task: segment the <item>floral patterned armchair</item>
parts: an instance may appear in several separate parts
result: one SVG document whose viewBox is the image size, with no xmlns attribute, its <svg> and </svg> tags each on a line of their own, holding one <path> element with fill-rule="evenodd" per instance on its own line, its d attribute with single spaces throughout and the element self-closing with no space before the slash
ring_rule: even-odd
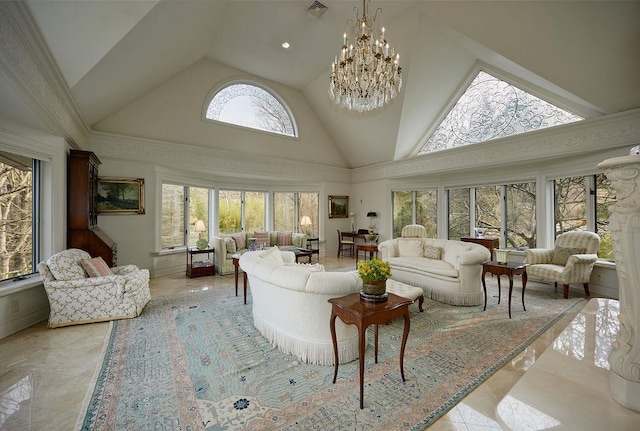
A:
<svg viewBox="0 0 640 431">
<path fill-rule="evenodd" d="M 53 255 L 45 261 L 39 263 L 38 266 L 50 304 L 49 328 L 135 317 L 139 315 L 150 298 L 149 281 L 149 271 L 133 265 L 108 268 L 101 258 L 92 258 L 87 252 L 77 249 L 69 249 Z"/>
</svg>

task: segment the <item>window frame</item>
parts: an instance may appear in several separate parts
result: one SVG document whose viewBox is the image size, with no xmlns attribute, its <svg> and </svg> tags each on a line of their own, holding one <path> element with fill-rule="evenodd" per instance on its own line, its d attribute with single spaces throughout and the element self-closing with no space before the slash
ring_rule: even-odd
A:
<svg viewBox="0 0 640 431">
<path fill-rule="evenodd" d="M 509 248 L 507 240 L 507 233 L 509 216 L 507 199 L 508 193 L 508 187 L 515 184 L 532 183 L 536 192 L 533 213 L 535 218 L 538 214 L 537 209 L 539 205 L 538 187 L 536 179 L 524 179 L 512 179 L 507 182 L 503 182 L 490 184 L 479 184 L 472 186 L 453 186 L 445 188 L 446 198 L 446 215 L 445 220 L 447 225 L 445 230 L 447 239 L 451 239 L 450 234 L 449 222 L 450 216 L 450 191 L 455 190 L 468 189 L 470 214 L 469 215 L 469 236 L 472 236 L 475 227 L 479 226 L 477 210 L 478 206 L 477 189 L 488 187 L 494 187 L 498 188 L 499 212 L 499 235 L 498 235 L 500 247 L 512 250 L 523 250 L 523 247 L 513 248 Z M 538 232 L 534 230 L 534 247 L 536 247 L 538 242 Z"/>
<path fill-rule="evenodd" d="M 214 87 L 207 95 L 204 101 L 201 117 L 202 121 L 229 126 L 260 133 L 265 133 L 291 139 L 299 139 L 299 131 L 296 119 L 290 106 L 279 93 L 267 85 L 256 80 L 242 79 L 236 79 L 223 82 Z M 207 114 L 213 100 L 218 93 L 234 85 L 246 85 L 255 87 L 269 94 L 280 104 L 287 114 L 292 126 L 293 135 L 288 135 L 283 133 L 256 128 L 207 117 Z"/>
<path fill-rule="evenodd" d="M 159 249 L 161 253 L 170 252 L 174 250 L 183 250 L 189 247 L 195 246 L 195 241 L 197 241 L 198 234 L 193 232 L 195 221 L 191 221 L 191 205 L 190 192 L 191 188 L 204 189 L 208 190 L 207 199 L 207 219 L 203 220 L 207 229 L 206 234 L 209 238 L 213 233 L 210 228 L 212 221 L 212 198 L 214 189 L 205 185 L 189 184 L 179 181 L 165 179 L 160 181 L 159 216 Z M 164 185 L 170 185 L 183 188 L 182 217 L 183 224 L 182 235 L 182 244 L 178 244 L 164 247 L 163 242 L 163 213 L 164 195 L 163 193 Z"/>
<path fill-rule="evenodd" d="M 62 140 L 55 140 L 47 141 L 40 139 L 36 139 L 26 134 L 9 129 L 0 127 L 0 142 L 5 152 L 33 159 L 39 161 L 39 179 L 37 183 L 37 189 L 38 211 L 37 217 L 34 221 L 37 226 L 37 232 L 34 238 L 34 251 L 37 247 L 38 255 L 34 261 L 37 269 L 37 263 L 51 255 L 66 248 L 66 220 L 67 206 L 66 199 L 60 199 L 59 196 L 66 196 L 67 186 L 67 171 L 68 145 Z M 38 271 L 21 279 L 17 279 L 0 281 L 0 297 L 18 292 L 41 285 L 41 278 Z"/>
<path fill-rule="evenodd" d="M 431 232 L 427 225 L 427 234 L 437 238 L 438 234 L 438 222 L 439 216 L 438 209 L 440 204 L 439 199 L 440 191 L 438 187 L 427 187 L 423 188 L 417 188 L 409 190 L 399 189 L 391 189 L 391 199 L 392 237 L 395 238 L 400 237 L 402 229 L 405 225 L 401 226 L 397 225 L 395 202 L 396 193 L 410 193 L 410 199 L 406 202 L 411 202 L 411 220 L 408 224 L 416 224 L 418 220 L 418 209 L 419 193 L 435 193 L 434 201 L 435 207 L 434 216 L 435 216 L 433 221 L 434 225 Z"/>
<path fill-rule="evenodd" d="M 549 213 L 549 218 L 552 222 L 547 225 L 550 235 L 554 242 L 556 237 L 563 232 L 558 232 L 556 225 L 558 223 L 556 207 L 557 203 L 556 192 L 557 194 L 556 184 L 557 180 L 571 178 L 582 178 L 584 183 L 585 211 L 585 221 L 584 228 L 579 230 L 587 231 L 597 233 L 601 238 L 601 247 L 603 234 L 599 232 L 598 213 L 598 177 L 601 176 L 606 179 L 606 176 L 600 172 L 592 173 L 574 174 L 550 177 L 547 181 L 551 196 L 551 207 Z M 615 265 L 615 259 L 613 255 L 611 258 L 602 257 L 598 256 L 598 263 L 607 262 Z M 608 229 L 609 223 L 607 220 L 606 226 Z M 615 197 L 615 188 L 612 191 Z M 609 241 L 613 241 L 609 236 Z M 552 243 L 549 248 L 553 247 Z M 615 203 L 615 199 L 611 203 Z"/>
<path fill-rule="evenodd" d="M 29 272 L 19 274 L 6 278 L 0 279 L 0 290 L 3 283 L 27 279 L 38 273 L 37 267 L 41 254 L 41 236 L 39 220 L 41 219 L 42 191 L 41 189 L 43 184 L 41 160 L 30 156 L 26 156 L 13 152 L 5 151 L 6 154 L 14 154 L 20 157 L 29 159 L 31 163 L 30 172 L 31 170 L 31 207 L 30 211 L 31 215 L 31 230 L 30 234 L 31 240 L 31 268 Z"/>
<path fill-rule="evenodd" d="M 293 194 L 293 227 L 292 232 L 301 233 L 300 224 L 301 218 L 304 216 L 309 215 L 312 223 L 310 232 L 301 232 L 303 233 L 312 234 L 316 236 L 320 236 L 320 193 L 311 191 L 283 191 L 277 190 L 270 193 L 272 201 L 272 211 L 273 229 L 278 230 L 275 228 L 276 222 L 276 194 Z M 311 195 L 316 195 L 316 203 L 315 214 L 302 214 L 301 205 L 301 196 L 299 196 L 304 194 Z"/>
</svg>

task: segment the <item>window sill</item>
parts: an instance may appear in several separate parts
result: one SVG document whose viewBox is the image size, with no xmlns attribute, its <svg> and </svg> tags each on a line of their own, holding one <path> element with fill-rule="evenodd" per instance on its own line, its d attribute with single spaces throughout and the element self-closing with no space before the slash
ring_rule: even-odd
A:
<svg viewBox="0 0 640 431">
<path fill-rule="evenodd" d="M 23 279 L 9 280 L 4 281 L 0 283 L 0 297 L 6 296 L 22 291 L 26 290 L 43 285 L 41 276 L 38 274 L 31 274 Z"/>
<path fill-rule="evenodd" d="M 179 254 L 184 254 L 186 251 L 186 247 L 182 246 L 183 247 L 178 247 L 171 249 L 162 250 L 158 252 L 154 252 L 150 253 L 151 255 L 152 256 L 157 257 L 170 255 Z"/>
</svg>

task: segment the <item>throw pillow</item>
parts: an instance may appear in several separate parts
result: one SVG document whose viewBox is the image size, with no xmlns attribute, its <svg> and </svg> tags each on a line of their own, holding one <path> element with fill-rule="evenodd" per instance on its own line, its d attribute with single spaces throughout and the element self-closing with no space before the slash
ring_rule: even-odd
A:
<svg viewBox="0 0 640 431">
<path fill-rule="evenodd" d="M 399 257 L 419 257 L 423 255 L 423 240 L 420 238 L 399 238 L 398 241 Z"/>
<path fill-rule="evenodd" d="M 294 235 L 292 233 L 291 238 L 291 245 L 297 247 L 302 247 L 302 241 L 305 235 L 298 234 Z"/>
<path fill-rule="evenodd" d="M 235 239 L 232 237 L 227 237 L 223 240 L 225 241 L 226 249 L 227 253 L 236 253 L 237 249 L 237 245 Z"/>
<path fill-rule="evenodd" d="M 259 255 L 263 260 L 272 261 L 281 265 L 285 265 L 281 255 L 280 251 L 277 246 L 275 246 L 259 252 L 258 251 Z"/>
<path fill-rule="evenodd" d="M 291 232 L 279 232 L 277 235 L 277 245 L 280 246 L 290 246 L 291 244 Z"/>
<path fill-rule="evenodd" d="M 245 239 L 245 235 L 241 233 L 240 234 L 236 234 L 232 235 L 232 237 L 236 243 L 236 248 L 237 250 L 241 250 L 246 248 Z"/>
<path fill-rule="evenodd" d="M 90 277 L 99 277 L 113 275 L 112 271 L 110 269 L 102 257 L 99 256 L 91 259 L 82 259 L 81 264 L 89 276 Z"/>
<path fill-rule="evenodd" d="M 427 258 L 437 260 L 441 260 L 442 252 L 442 248 L 433 246 L 425 245 L 423 255 Z"/>
<path fill-rule="evenodd" d="M 256 245 L 259 249 L 263 246 L 265 247 L 269 247 L 270 245 L 270 239 L 269 232 L 254 232 L 253 238 L 254 236 L 256 239 Z"/>
<path fill-rule="evenodd" d="M 578 248 L 555 246 L 554 251 L 551 263 L 558 265 L 566 265 L 568 259 L 571 255 L 576 254 L 580 254 L 584 251 L 580 248 Z"/>
</svg>

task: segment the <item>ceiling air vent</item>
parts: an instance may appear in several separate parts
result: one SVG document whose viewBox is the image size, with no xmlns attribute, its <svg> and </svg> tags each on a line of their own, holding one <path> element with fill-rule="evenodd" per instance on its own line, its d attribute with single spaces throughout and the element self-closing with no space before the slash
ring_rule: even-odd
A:
<svg viewBox="0 0 640 431">
<path fill-rule="evenodd" d="M 307 8 L 307 12 L 317 17 L 321 17 L 326 11 L 328 8 L 327 6 L 316 0 L 314 0 Z"/>
</svg>

